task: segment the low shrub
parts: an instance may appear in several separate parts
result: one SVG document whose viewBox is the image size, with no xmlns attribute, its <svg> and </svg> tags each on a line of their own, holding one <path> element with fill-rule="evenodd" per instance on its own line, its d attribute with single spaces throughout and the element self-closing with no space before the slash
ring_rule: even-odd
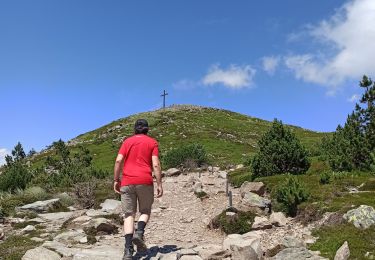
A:
<svg viewBox="0 0 375 260">
<path fill-rule="evenodd" d="M 249 232 L 251 229 L 252 223 L 254 222 L 255 214 L 250 212 L 245 212 L 239 211 L 235 209 L 227 209 L 229 210 L 225 210 L 217 216 L 211 221 L 211 228 L 217 229 L 221 230 L 227 234 L 243 234 Z M 226 212 L 233 212 L 237 214 L 234 218 L 230 219 L 226 216 Z"/>
<path fill-rule="evenodd" d="M 306 189 L 304 185 L 299 180 L 296 176 L 289 175 L 277 188 L 276 193 L 276 197 L 277 201 L 283 205 L 288 215 L 292 216 L 296 216 L 298 208 L 298 205 L 305 201 L 309 198 L 309 193 Z"/>
<path fill-rule="evenodd" d="M 8 191 L 12 192 L 18 189 L 25 189 L 27 185 L 31 180 L 33 176 L 33 175 L 27 167 L 20 162 L 16 162 L 11 165 L 6 167 L 4 171 L 0 176 L 0 191 Z"/>
<path fill-rule="evenodd" d="M 80 207 L 84 208 L 85 209 L 92 208 L 95 204 L 95 195 L 96 183 L 94 182 L 87 182 L 83 183 L 79 183 L 74 186 L 74 194 L 76 198 L 76 200 Z"/>
<path fill-rule="evenodd" d="M 331 173 L 327 171 L 325 171 L 321 173 L 320 176 L 320 184 L 325 185 L 325 184 L 329 184 L 331 180 Z"/>
<path fill-rule="evenodd" d="M 164 167 L 168 168 L 184 166 L 185 168 L 190 168 L 193 162 L 198 167 L 207 162 L 207 154 L 205 149 L 203 145 L 197 144 L 188 144 L 190 145 L 185 145 L 171 150 L 162 156 L 162 162 Z"/>
<path fill-rule="evenodd" d="M 246 181 L 247 181 L 251 182 L 253 179 L 253 177 L 251 173 L 249 168 L 245 167 L 243 168 L 237 169 L 234 171 L 229 173 L 228 176 L 229 181 L 233 187 L 239 187 Z"/>
</svg>

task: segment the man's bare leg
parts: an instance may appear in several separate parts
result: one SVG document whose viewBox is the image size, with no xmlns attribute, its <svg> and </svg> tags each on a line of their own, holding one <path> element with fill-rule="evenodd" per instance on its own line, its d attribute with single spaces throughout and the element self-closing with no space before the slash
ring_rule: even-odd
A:
<svg viewBox="0 0 375 260">
<path fill-rule="evenodd" d="M 141 215 L 138 220 L 138 224 L 137 229 L 135 233 L 133 238 L 133 242 L 137 247 L 137 251 L 140 252 L 145 252 L 147 249 L 147 247 L 144 241 L 144 230 L 146 225 L 149 220 L 150 216 L 149 214 L 142 214 L 141 212 Z"/>
</svg>

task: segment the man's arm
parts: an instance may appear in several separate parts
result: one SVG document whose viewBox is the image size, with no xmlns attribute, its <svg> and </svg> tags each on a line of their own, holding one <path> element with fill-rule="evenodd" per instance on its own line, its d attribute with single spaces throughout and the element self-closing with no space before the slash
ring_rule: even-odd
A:
<svg viewBox="0 0 375 260">
<path fill-rule="evenodd" d="M 115 162 L 114 171 L 114 191 L 117 193 L 121 194 L 120 189 L 120 176 L 123 160 L 124 160 L 124 156 L 122 154 L 118 154 L 118 155 Z"/>
<path fill-rule="evenodd" d="M 160 162 L 158 156 L 152 156 L 152 158 L 153 170 L 156 178 L 157 186 L 157 196 L 158 198 L 162 196 L 163 194 L 162 182 L 161 169 Z"/>
</svg>

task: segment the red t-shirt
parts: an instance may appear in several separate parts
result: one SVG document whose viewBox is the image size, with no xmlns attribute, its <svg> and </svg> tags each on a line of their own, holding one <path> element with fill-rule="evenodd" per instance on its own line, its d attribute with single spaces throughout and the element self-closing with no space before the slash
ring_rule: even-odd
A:
<svg viewBox="0 0 375 260">
<path fill-rule="evenodd" d="M 152 156 L 158 156 L 158 144 L 156 140 L 144 134 L 137 134 L 133 136 L 126 139 L 123 143 L 118 153 L 124 155 L 124 161 L 123 174 L 121 184 L 121 186 L 144 184 L 147 185 L 153 185 L 152 170 Z"/>
</svg>

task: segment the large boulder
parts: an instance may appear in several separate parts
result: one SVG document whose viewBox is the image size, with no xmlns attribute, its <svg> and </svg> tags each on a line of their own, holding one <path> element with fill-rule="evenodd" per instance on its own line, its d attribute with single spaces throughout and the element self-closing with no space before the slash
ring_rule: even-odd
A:
<svg viewBox="0 0 375 260">
<path fill-rule="evenodd" d="M 52 213 L 40 214 L 37 216 L 43 220 L 50 222 L 55 225 L 63 225 L 64 222 L 68 220 L 74 216 L 74 212 L 55 212 L 57 213 Z"/>
<path fill-rule="evenodd" d="M 263 209 L 270 208 L 271 204 L 271 201 L 256 194 L 251 192 L 246 192 L 243 197 L 241 202 L 241 206 L 244 208 L 248 208 L 249 210 L 252 208 L 259 208 Z"/>
<path fill-rule="evenodd" d="M 292 260 L 290 259 L 297 260 L 307 260 L 305 259 L 314 260 L 320 260 L 327 259 L 317 255 L 316 255 L 311 252 L 307 249 L 303 247 L 299 247 L 301 248 L 287 248 L 281 251 L 275 256 L 270 259 L 277 260 Z"/>
<path fill-rule="evenodd" d="M 102 211 L 112 213 L 117 214 L 121 213 L 121 201 L 112 199 L 107 199 L 102 203 L 100 204 Z"/>
<path fill-rule="evenodd" d="M 338 249 L 335 255 L 334 260 L 345 260 L 349 259 L 350 254 L 349 245 L 348 247 L 348 243 L 346 240 L 343 245 Z"/>
<path fill-rule="evenodd" d="M 358 207 L 358 208 L 350 210 L 345 214 L 344 214 L 343 218 L 349 222 L 352 222 L 356 228 L 361 228 L 366 229 L 373 225 L 375 225 L 375 211 L 373 207 L 365 205 L 362 205 Z"/>
<path fill-rule="evenodd" d="M 276 225 L 274 226 L 280 227 L 285 226 L 288 222 L 288 220 L 282 212 L 274 212 L 272 213 L 271 213 L 270 217 L 269 221 L 270 219 L 271 224 Z"/>
<path fill-rule="evenodd" d="M 64 232 L 58 235 L 53 239 L 56 241 L 65 244 L 70 244 L 79 243 L 81 239 L 85 238 L 86 236 L 86 235 L 82 229 L 77 229 L 79 230 L 70 230 L 66 232 Z"/>
<path fill-rule="evenodd" d="M 256 236 L 245 236 L 247 237 L 237 234 L 231 234 L 226 237 L 223 242 L 223 249 L 226 250 L 237 251 L 237 253 L 241 255 L 241 251 L 242 252 L 246 255 L 251 253 L 251 251 L 254 251 L 258 257 L 253 259 L 257 259 L 262 257 L 262 252 L 260 242 L 260 238 Z M 248 250 L 244 248 L 250 248 L 253 250 Z"/>
<path fill-rule="evenodd" d="M 171 168 L 167 170 L 168 171 L 163 172 L 163 174 L 166 178 L 167 177 L 177 176 L 181 174 L 181 171 L 179 169 L 175 168 Z"/>
<path fill-rule="evenodd" d="M 25 205 L 18 207 L 15 208 L 17 212 L 28 211 L 30 211 L 40 213 L 44 213 L 57 207 L 60 205 L 60 199 L 56 198 L 57 199 L 53 199 L 42 201 L 37 201 L 33 203 Z"/>
<path fill-rule="evenodd" d="M 96 232 L 102 232 L 107 234 L 111 234 L 119 232 L 118 231 L 117 227 L 113 224 L 108 219 L 104 218 L 96 218 L 91 220 L 89 225 L 95 228 Z"/>
<path fill-rule="evenodd" d="M 244 197 L 246 193 L 251 192 L 256 194 L 260 196 L 263 196 L 265 192 L 265 186 L 263 182 L 250 182 L 246 181 L 241 185 L 240 189 L 240 193 L 242 198 Z"/>
<path fill-rule="evenodd" d="M 39 247 L 32 249 L 28 250 L 22 258 L 22 260 L 39 260 L 43 259 L 54 260 L 60 260 L 61 258 L 61 256 L 55 252 L 51 250 L 47 249 L 43 247 Z"/>
<path fill-rule="evenodd" d="M 272 224 L 271 223 L 267 218 L 268 217 L 260 217 L 256 216 L 252 225 L 252 229 L 255 230 L 269 229 L 272 228 Z"/>
<path fill-rule="evenodd" d="M 259 257 L 252 247 L 249 246 L 241 247 L 234 245 L 231 247 L 232 253 L 232 259 L 241 260 L 255 260 L 260 259 Z"/>
</svg>

